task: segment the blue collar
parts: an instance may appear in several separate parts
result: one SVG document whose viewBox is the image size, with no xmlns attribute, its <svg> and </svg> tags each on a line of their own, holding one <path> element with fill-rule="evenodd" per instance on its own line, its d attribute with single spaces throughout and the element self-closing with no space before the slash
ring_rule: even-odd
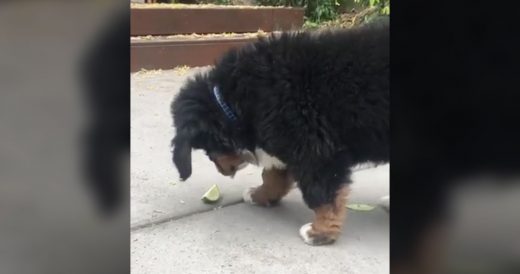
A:
<svg viewBox="0 0 520 274">
<path fill-rule="evenodd" d="M 218 104 L 224 113 L 227 117 L 229 119 L 234 122 L 237 120 L 237 116 L 235 115 L 231 109 L 224 101 L 220 92 L 219 88 L 216 86 L 214 86 L 213 90 L 213 94 Z"/>
</svg>

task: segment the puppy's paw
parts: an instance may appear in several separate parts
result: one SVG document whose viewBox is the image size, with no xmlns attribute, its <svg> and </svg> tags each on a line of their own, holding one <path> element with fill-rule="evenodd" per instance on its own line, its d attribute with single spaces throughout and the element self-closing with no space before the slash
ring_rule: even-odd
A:
<svg viewBox="0 0 520 274">
<path fill-rule="evenodd" d="M 265 207 L 270 207 L 278 205 L 279 201 L 280 200 L 270 200 L 266 198 L 265 197 L 261 191 L 263 191 L 258 187 L 252 187 L 245 190 L 242 195 L 243 197 L 244 202 L 245 202 L 249 204 L 254 205 Z"/>
<path fill-rule="evenodd" d="M 314 231 L 312 227 L 312 223 L 307 223 L 300 228 L 299 233 L 303 240 L 306 244 L 315 246 L 331 244 L 335 242 L 336 238 L 331 235 L 326 235 L 325 233 L 321 233 Z"/>
<path fill-rule="evenodd" d="M 312 240 L 308 233 L 312 230 L 312 223 L 307 223 L 300 228 L 299 233 L 305 243 L 312 245 Z"/>
<path fill-rule="evenodd" d="M 252 195 L 256 189 L 255 187 L 251 187 L 246 189 L 245 189 L 242 195 L 244 202 L 249 204 L 253 205 L 257 204 L 253 201 Z"/>
</svg>

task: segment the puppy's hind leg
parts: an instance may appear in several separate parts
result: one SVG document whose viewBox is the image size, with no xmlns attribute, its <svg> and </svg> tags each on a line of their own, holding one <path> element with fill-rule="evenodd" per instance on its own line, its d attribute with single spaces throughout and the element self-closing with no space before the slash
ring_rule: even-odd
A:
<svg viewBox="0 0 520 274">
<path fill-rule="evenodd" d="M 347 196 L 350 191 L 350 175 L 351 171 L 347 168 L 349 160 L 348 154 L 341 153 L 328 161 L 321 161 L 321 164 L 317 163 L 310 163 L 304 168 L 299 168 L 295 174 L 305 202 L 314 212 L 315 216 L 313 222 L 306 224 L 301 227 L 299 232 L 305 243 L 312 245 L 319 245 L 332 244 L 339 238 L 346 215 L 347 210 L 346 208 Z"/>
<path fill-rule="evenodd" d="M 339 238 L 346 215 L 346 204 L 347 196 L 350 191 L 349 186 L 345 184 L 339 187 L 339 189 L 333 194 L 332 201 L 325 203 L 314 208 L 315 216 L 313 222 L 303 225 L 300 229 L 300 235 L 304 241 L 306 243 L 310 245 L 321 245 L 332 244 Z"/>
<path fill-rule="evenodd" d="M 264 169 L 262 173 L 263 184 L 259 187 L 246 189 L 243 195 L 244 201 L 252 204 L 256 204 L 262 206 L 271 206 L 277 204 L 281 198 L 287 194 L 290 190 L 293 184 L 293 180 L 287 170 L 273 169 Z"/>
</svg>

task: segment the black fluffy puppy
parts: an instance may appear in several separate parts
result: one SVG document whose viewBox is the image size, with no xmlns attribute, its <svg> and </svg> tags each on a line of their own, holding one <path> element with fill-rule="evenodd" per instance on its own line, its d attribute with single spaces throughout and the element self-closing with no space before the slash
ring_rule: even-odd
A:
<svg viewBox="0 0 520 274">
<path fill-rule="evenodd" d="M 173 159 L 181 178 L 185 181 L 191 174 L 191 149 L 204 149 L 222 174 L 232 176 L 246 162 L 254 163 L 263 167 L 263 185 L 245 192 L 244 200 L 267 206 L 279 201 L 289 190 L 293 181 L 297 181 L 306 204 L 316 212 L 315 220 L 300 229 L 300 233 L 306 243 L 315 245 L 333 243 L 339 235 L 345 214 L 345 205 L 351 167 L 364 162 L 387 162 L 389 158 L 389 30 L 387 22 L 344 31 L 317 33 L 285 33 L 260 40 L 242 49 L 229 51 L 208 73 L 198 75 L 188 81 L 173 102 L 172 109 L 177 134 L 172 143 L 174 147 Z"/>
</svg>

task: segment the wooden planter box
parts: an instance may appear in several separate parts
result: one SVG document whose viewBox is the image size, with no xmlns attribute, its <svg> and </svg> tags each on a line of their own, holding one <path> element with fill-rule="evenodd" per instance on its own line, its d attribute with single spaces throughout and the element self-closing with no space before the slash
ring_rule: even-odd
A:
<svg viewBox="0 0 520 274">
<path fill-rule="evenodd" d="M 237 33 L 250 32 L 255 32 L 260 29 L 266 32 L 278 30 L 287 30 L 298 29 L 303 25 L 304 8 L 286 8 L 282 7 L 268 8 L 230 8 L 221 7 L 217 8 L 131 8 L 131 36 L 162 35 L 184 34 L 199 33 L 214 33 L 233 32 Z"/>
<path fill-rule="evenodd" d="M 232 48 L 238 48 L 256 40 L 256 37 L 246 37 L 242 38 L 215 38 L 196 40 L 140 40 L 131 42 L 131 72 L 135 72 L 144 69 L 150 70 L 155 69 L 172 69 L 177 66 L 185 65 L 190 66 L 200 66 L 213 65 L 215 61 L 227 51 Z"/>
</svg>

